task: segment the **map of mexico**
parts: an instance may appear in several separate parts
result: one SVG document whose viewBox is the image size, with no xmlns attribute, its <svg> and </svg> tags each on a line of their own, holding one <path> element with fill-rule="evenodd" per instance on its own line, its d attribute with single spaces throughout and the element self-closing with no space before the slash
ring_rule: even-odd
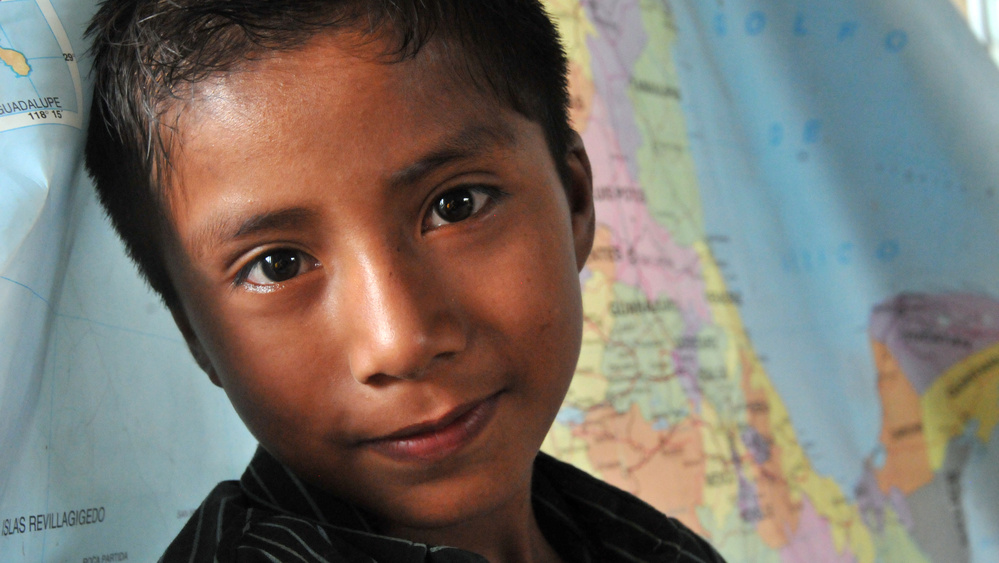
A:
<svg viewBox="0 0 999 563">
<path fill-rule="evenodd" d="M 774 382 L 774 371 L 745 327 L 742 283 L 726 256 L 732 243 L 748 240 L 744 233 L 733 235 L 734 224 L 719 226 L 703 216 L 722 207 L 693 171 L 696 153 L 738 145 L 728 136 L 706 141 L 706 132 L 688 122 L 701 100 L 679 77 L 677 65 L 708 75 L 737 51 L 730 43 L 810 41 L 814 50 L 846 45 L 870 56 L 898 57 L 912 47 L 911 29 L 896 25 L 873 29 L 848 7 L 817 17 L 809 2 L 797 2 L 789 14 L 744 2 L 713 10 L 699 6 L 696 11 L 719 51 L 690 61 L 676 54 L 678 30 L 694 28 L 666 7 L 638 1 L 550 3 L 562 20 L 574 65 L 574 117 L 592 156 L 598 223 L 594 252 L 582 276 L 586 322 L 579 373 L 546 447 L 551 451 L 638 495 L 708 537 L 734 560 L 804 561 L 820 551 L 828 561 L 967 561 L 971 542 L 983 547 L 964 527 L 935 526 L 930 499 L 946 498 L 965 522 L 961 489 L 935 483 L 959 483 L 961 463 L 951 443 L 975 422 L 982 447 L 990 440 L 999 403 L 996 365 L 987 358 L 964 360 L 977 367 L 960 368 L 962 356 L 930 355 L 952 369 L 954 399 L 942 391 L 925 395 L 920 410 L 935 423 L 924 426 L 908 422 L 888 430 L 887 459 L 859 460 L 849 474 L 826 473 L 821 452 L 837 450 L 830 442 L 817 448 L 813 440 L 830 432 L 801 437 L 814 421 L 800 410 L 801 393 L 783 394 Z M 825 248 L 793 247 L 777 257 L 778 268 L 796 277 L 869 260 L 889 266 L 901 259 L 904 243 L 891 235 L 867 244 L 844 241 Z M 849 118 L 807 116 L 759 124 L 762 146 L 787 152 L 798 169 L 825 155 L 820 147 Z M 885 416 L 903 407 L 905 394 L 883 392 Z M 787 213 L 794 229 L 812 202 L 802 196 Z M 863 467 L 879 467 L 879 496 L 868 493 Z M 768 221 L 750 206 L 737 208 L 741 221 L 755 226 Z M 782 104 L 756 99 L 745 109 L 752 118 L 761 104 L 780 113 Z M 917 436 L 937 446 L 920 449 L 899 445 Z M 765 214 L 767 193 L 757 190 L 750 196 Z M 745 103 L 756 85 L 748 82 L 735 99 Z M 724 174 L 728 163 L 710 166 L 705 176 Z M 803 175 L 799 181 L 816 186 L 829 180 Z M 762 170 L 783 179 L 775 161 Z M 901 171 L 901 180 L 921 178 L 919 172 Z M 727 84 L 711 84 L 715 92 L 731 93 Z M 882 163 L 871 168 L 883 177 L 888 167 Z M 763 277 L 780 279 L 772 269 L 763 269 Z M 711 127 L 725 121 L 711 114 Z M 835 455 L 844 465 L 850 456 Z M 895 502 L 871 500 L 888 496 Z"/>
</svg>

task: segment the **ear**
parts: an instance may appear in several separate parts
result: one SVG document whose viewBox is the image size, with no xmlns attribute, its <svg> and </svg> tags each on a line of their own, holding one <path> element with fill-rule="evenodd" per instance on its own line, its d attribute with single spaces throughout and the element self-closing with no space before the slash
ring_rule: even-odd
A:
<svg viewBox="0 0 999 563">
<path fill-rule="evenodd" d="M 569 143 L 566 159 L 566 164 L 569 174 L 567 179 L 568 183 L 565 187 L 569 202 L 576 253 L 577 270 L 582 270 L 591 251 L 593 243 L 595 230 L 595 215 L 593 199 L 593 182 L 591 166 L 582 140 L 578 133 L 573 131 Z"/>
<path fill-rule="evenodd" d="M 177 326 L 185 340 L 192 355 L 199 366 L 208 376 L 212 383 L 221 388 L 220 380 L 213 366 L 189 321 L 188 317 L 181 304 L 176 304 L 172 305 L 167 305 Z"/>
</svg>

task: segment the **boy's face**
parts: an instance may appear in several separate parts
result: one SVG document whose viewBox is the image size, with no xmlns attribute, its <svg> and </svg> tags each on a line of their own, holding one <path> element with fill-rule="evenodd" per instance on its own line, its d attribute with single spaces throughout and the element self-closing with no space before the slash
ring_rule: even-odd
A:
<svg viewBox="0 0 999 563">
<path fill-rule="evenodd" d="M 442 526 L 525 500 L 533 459 L 562 401 L 578 358 L 582 320 L 578 274 L 590 249 L 593 222 L 588 167 L 581 144 L 569 153 L 573 184 L 563 190 L 540 126 L 452 79 L 423 51 L 416 59 L 396 64 L 372 62 L 373 46 L 347 51 L 337 39 L 321 38 L 300 49 L 254 63 L 252 69 L 200 86 L 179 120 L 179 148 L 173 152 L 168 204 L 174 231 L 166 262 L 181 299 L 174 313 L 197 358 L 265 448 L 309 482 L 354 501 L 392 524 L 410 527 Z"/>
</svg>

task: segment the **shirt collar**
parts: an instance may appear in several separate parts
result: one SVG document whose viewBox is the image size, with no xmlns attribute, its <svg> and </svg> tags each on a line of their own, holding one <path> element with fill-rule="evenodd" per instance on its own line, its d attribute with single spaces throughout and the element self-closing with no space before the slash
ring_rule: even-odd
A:
<svg viewBox="0 0 999 563">
<path fill-rule="evenodd" d="M 277 460 L 262 447 L 258 448 L 240 481 L 240 488 L 253 502 L 274 511 L 338 528 L 340 533 L 351 537 L 350 541 L 371 555 L 394 561 L 486 561 L 475 554 L 451 547 L 434 547 L 377 534 L 371 516 L 354 505 L 303 481 Z M 585 563 L 593 562 L 593 546 L 572 515 L 574 511 L 555 484 L 562 482 L 561 463 L 543 453 L 538 456 L 532 481 L 532 500 L 538 524 L 546 538 L 564 560 Z"/>
<path fill-rule="evenodd" d="M 277 460 L 262 447 L 258 447 L 247 469 L 240 480 L 240 485 L 244 493 L 255 502 L 273 510 L 337 527 L 348 528 L 370 533 L 374 532 L 370 517 L 352 504 L 326 492 L 303 481 Z"/>
</svg>

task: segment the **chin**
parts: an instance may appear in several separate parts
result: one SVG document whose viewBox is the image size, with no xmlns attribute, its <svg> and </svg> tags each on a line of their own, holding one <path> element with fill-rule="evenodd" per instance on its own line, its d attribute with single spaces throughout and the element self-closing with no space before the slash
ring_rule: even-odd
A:
<svg viewBox="0 0 999 563">
<path fill-rule="evenodd" d="M 516 510 L 521 504 L 530 502 L 530 489 L 532 462 L 522 473 L 509 468 L 499 471 L 483 471 L 470 468 L 471 474 L 412 487 L 406 493 L 404 498 L 395 498 L 393 504 L 375 512 L 386 530 L 400 531 L 411 530 L 440 530 L 470 523 L 481 518 L 489 518 L 494 514 L 509 509 Z M 407 537 L 421 542 L 420 538 Z"/>
</svg>

